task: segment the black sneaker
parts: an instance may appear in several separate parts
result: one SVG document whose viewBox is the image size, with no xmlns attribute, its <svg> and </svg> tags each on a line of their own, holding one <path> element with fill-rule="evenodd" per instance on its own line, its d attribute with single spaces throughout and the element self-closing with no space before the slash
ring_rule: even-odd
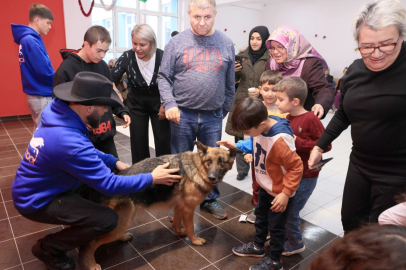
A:
<svg viewBox="0 0 406 270">
<path fill-rule="evenodd" d="M 75 268 L 75 264 L 73 260 L 67 256 L 64 252 L 61 252 L 57 254 L 52 254 L 44 250 L 41 246 L 41 242 L 39 239 L 38 241 L 32 248 L 32 254 L 46 265 L 47 268 L 51 270 L 70 270 Z"/>
<path fill-rule="evenodd" d="M 238 173 L 237 178 L 236 176 L 236 180 L 237 180 L 241 181 L 245 179 L 245 177 L 249 174 L 243 173 Z"/>
<path fill-rule="evenodd" d="M 243 244 L 242 246 L 234 247 L 232 250 L 232 251 L 235 255 L 245 257 L 245 256 L 254 257 L 264 257 L 265 253 L 264 248 L 260 249 L 255 249 L 255 246 L 253 242 L 251 242 L 247 244 Z"/>
<path fill-rule="evenodd" d="M 221 208 L 221 207 L 216 200 L 212 200 L 210 201 L 206 201 L 202 204 L 200 206 L 200 210 L 205 211 L 211 214 L 214 218 L 222 220 L 227 218 L 227 214 L 225 210 Z"/>
<path fill-rule="evenodd" d="M 174 210 L 172 209 L 170 210 L 169 210 L 168 214 L 168 218 L 171 223 L 173 222 L 174 216 Z"/>
<path fill-rule="evenodd" d="M 262 260 L 256 265 L 250 267 L 249 270 L 283 270 L 283 266 L 281 260 L 280 262 L 276 261 L 274 261 L 269 257 L 267 257 Z"/>
</svg>

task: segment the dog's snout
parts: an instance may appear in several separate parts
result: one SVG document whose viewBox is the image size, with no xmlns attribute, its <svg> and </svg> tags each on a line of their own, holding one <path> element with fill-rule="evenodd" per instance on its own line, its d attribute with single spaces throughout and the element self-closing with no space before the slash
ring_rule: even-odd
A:
<svg viewBox="0 0 406 270">
<path fill-rule="evenodd" d="M 212 182 L 216 182 L 217 181 L 216 177 L 208 177 L 208 179 Z"/>
</svg>

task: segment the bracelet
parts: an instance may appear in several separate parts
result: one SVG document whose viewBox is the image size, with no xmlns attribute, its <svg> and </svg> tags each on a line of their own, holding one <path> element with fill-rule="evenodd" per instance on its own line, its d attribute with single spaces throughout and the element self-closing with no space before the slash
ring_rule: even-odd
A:
<svg viewBox="0 0 406 270">
<path fill-rule="evenodd" d="M 316 146 L 310 151 L 310 155 L 314 149 L 315 150 L 321 153 L 325 152 L 324 151 L 324 150 L 317 146 Z"/>
<path fill-rule="evenodd" d="M 114 90 L 114 92 L 116 92 L 117 94 L 121 93 L 117 90 Z"/>
</svg>

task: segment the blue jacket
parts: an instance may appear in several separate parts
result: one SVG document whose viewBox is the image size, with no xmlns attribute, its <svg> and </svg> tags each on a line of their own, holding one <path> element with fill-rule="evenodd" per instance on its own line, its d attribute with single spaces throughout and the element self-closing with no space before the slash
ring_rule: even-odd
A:
<svg viewBox="0 0 406 270">
<path fill-rule="evenodd" d="M 14 38 L 14 42 L 19 45 L 19 56 L 20 70 L 24 94 L 48 97 L 52 97 L 52 86 L 54 74 L 55 73 L 41 37 L 35 30 L 28 26 L 23 25 L 11 24 L 12 33 Z"/>
<path fill-rule="evenodd" d="M 152 184 L 152 173 L 129 176 L 114 175 L 111 171 L 115 169 L 116 159 L 111 155 L 103 153 L 95 149 L 88 137 L 88 131 L 83 121 L 66 103 L 56 98 L 43 110 L 41 123 L 30 142 L 18 169 L 12 187 L 12 195 L 15 207 L 21 213 L 26 214 L 38 211 L 60 194 L 72 192 L 83 182 L 100 192 L 109 196 L 131 193 L 145 189 Z"/>
<path fill-rule="evenodd" d="M 293 136 L 293 131 L 291 127 L 289 125 L 290 121 L 284 118 L 281 118 L 277 116 L 269 115 L 268 117 L 272 119 L 277 121 L 270 129 L 266 135 L 262 134 L 263 136 L 268 137 L 272 137 L 280 133 L 285 133 L 289 134 Z M 253 138 L 251 135 L 250 139 L 245 140 L 241 140 L 236 143 L 236 148 L 240 149 L 241 150 L 245 153 L 253 154 Z"/>
</svg>

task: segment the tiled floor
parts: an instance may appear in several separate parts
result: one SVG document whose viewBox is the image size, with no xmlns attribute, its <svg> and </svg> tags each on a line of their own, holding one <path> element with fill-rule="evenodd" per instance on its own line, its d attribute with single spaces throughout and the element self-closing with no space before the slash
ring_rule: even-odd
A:
<svg viewBox="0 0 406 270">
<path fill-rule="evenodd" d="M 228 214 L 228 219 L 222 221 L 212 218 L 209 214 L 196 210 L 194 219 L 196 232 L 208 242 L 203 246 L 193 246 L 188 239 L 175 236 L 167 219 L 167 210 L 151 210 L 139 209 L 129 229 L 135 237 L 129 242 L 116 242 L 101 246 L 96 252 L 96 259 L 104 269 L 166 269 L 185 269 L 189 270 L 200 269 L 248 269 L 250 265 L 256 264 L 259 259 L 237 257 L 230 252 L 232 247 L 251 241 L 255 231 L 252 224 L 238 222 L 239 215 L 252 211 L 251 200 L 251 178 L 247 178 L 243 181 L 237 181 L 235 167 L 219 186 L 221 194 L 219 202 Z M 0 119 L 0 244 L 2 248 L 0 255 L 0 269 L 45 269 L 44 265 L 33 257 L 30 251 L 31 247 L 39 238 L 62 229 L 62 226 L 49 225 L 32 222 L 25 219 L 14 209 L 11 196 L 11 186 L 17 168 L 32 135 L 32 120 L 26 116 L 18 119 L 12 118 Z M 315 191 L 302 212 L 302 227 L 307 249 L 301 254 L 283 258 L 284 269 L 305 269 L 305 265 L 325 246 L 342 234 L 340 218 L 341 199 L 351 141 L 349 133 L 345 131 L 335 142 L 332 151 L 324 156 L 335 158 L 322 171 Z M 119 133 L 114 137 L 121 160 L 129 164 L 131 160 L 129 138 L 125 134 Z M 77 261 L 77 251 L 73 250 L 69 254 Z M 328 115 L 322 123 L 327 123 L 333 115 Z M 222 139 L 233 139 L 224 133 Z M 150 145 L 153 153 L 153 140 L 151 139 Z M 128 132 L 119 127 L 118 131 Z"/>
</svg>

